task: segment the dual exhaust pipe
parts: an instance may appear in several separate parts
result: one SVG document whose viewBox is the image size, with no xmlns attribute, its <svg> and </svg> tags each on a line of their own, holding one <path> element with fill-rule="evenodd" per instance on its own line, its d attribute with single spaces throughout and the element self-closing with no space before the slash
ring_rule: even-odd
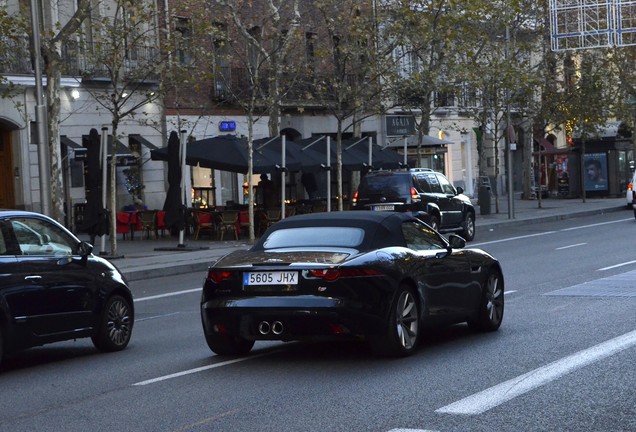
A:
<svg viewBox="0 0 636 432">
<path fill-rule="evenodd" d="M 275 321 L 271 323 L 267 321 L 261 321 L 258 325 L 258 330 L 261 335 L 266 335 L 270 333 L 270 332 L 275 335 L 279 335 L 283 333 L 284 329 L 284 325 L 279 321 Z"/>
</svg>

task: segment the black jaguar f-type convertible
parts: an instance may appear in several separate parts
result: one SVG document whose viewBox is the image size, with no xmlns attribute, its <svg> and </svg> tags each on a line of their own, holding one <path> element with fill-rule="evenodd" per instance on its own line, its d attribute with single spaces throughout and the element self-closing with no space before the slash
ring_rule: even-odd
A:
<svg viewBox="0 0 636 432">
<path fill-rule="evenodd" d="M 220 355 L 248 354 L 257 340 L 314 340 L 337 339 L 367 340 L 378 355 L 404 356 L 414 353 L 424 327 L 467 322 L 469 326 L 481 331 L 495 331 L 501 325 L 504 309 L 504 279 L 499 261 L 480 249 L 464 249 L 465 241 L 453 233 L 446 238 L 418 219 L 403 213 L 364 211 L 318 213 L 289 217 L 271 226 L 250 250 L 236 251 L 220 259 L 210 267 L 202 290 L 201 315 L 206 341 L 211 350 Z"/>
</svg>

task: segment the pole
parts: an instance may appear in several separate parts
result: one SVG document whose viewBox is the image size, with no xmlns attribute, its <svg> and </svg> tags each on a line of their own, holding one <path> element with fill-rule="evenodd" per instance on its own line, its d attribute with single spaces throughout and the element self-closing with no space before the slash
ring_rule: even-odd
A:
<svg viewBox="0 0 636 432">
<path fill-rule="evenodd" d="M 372 168 L 372 138 L 370 135 L 368 138 L 368 162 L 369 170 L 373 169 Z"/>
<path fill-rule="evenodd" d="M 184 221 L 183 227 L 179 233 L 179 238 L 177 247 L 185 247 L 184 237 L 185 235 L 185 225 L 187 224 L 186 203 L 187 202 L 186 197 L 185 185 L 186 185 L 185 179 L 186 171 L 186 131 L 181 129 L 180 144 L 181 170 L 181 180 L 180 185 L 182 193 L 181 198 L 182 209 Z"/>
<path fill-rule="evenodd" d="M 326 143 L 327 146 L 326 150 L 327 160 L 327 211 L 331 213 L 331 175 L 330 152 L 330 136 L 327 136 Z"/>
<path fill-rule="evenodd" d="M 43 94 L 40 45 L 40 24 L 38 2 L 35 0 L 30 0 L 31 14 L 31 21 L 32 29 L 35 70 L 36 98 L 35 115 L 38 134 L 37 141 L 38 149 L 39 182 L 40 190 L 41 212 L 46 215 L 51 216 L 50 165 L 48 144 L 47 121 L 47 116 L 46 107 L 43 102 Z"/>
<path fill-rule="evenodd" d="M 107 169 L 108 165 L 107 161 L 108 153 L 108 127 L 102 127 L 101 131 L 102 131 L 100 144 L 101 158 L 100 158 L 102 178 L 102 209 L 100 209 L 100 213 L 104 208 L 107 198 L 107 178 L 108 174 Z M 106 248 L 106 235 L 102 235 L 100 239 L 100 255 L 107 255 Z M 111 233 L 111 235 L 116 235 L 116 233 Z M 115 164 L 115 161 L 111 162 Z"/>
<path fill-rule="evenodd" d="M 407 138 L 405 135 L 404 140 L 404 165 L 406 168 L 407 164 Z"/>
<path fill-rule="evenodd" d="M 508 171 L 507 175 L 508 185 L 508 219 L 514 219 L 514 203 L 513 180 L 513 166 L 511 130 L 512 126 L 511 124 L 510 105 L 510 89 L 508 84 L 506 87 L 506 132 L 507 154 L 507 165 Z M 507 62 L 509 58 L 509 46 L 510 36 L 509 27 L 506 23 L 505 46 L 505 57 Z"/>
<path fill-rule="evenodd" d="M 282 137 L 282 152 L 281 156 L 282 160 L 281 183 L 281 219 L 284 219 L 285 215 L 285 190 L 286 184 L 285 186 L 286 178 L 286 137 L 284 134 Z"/>
</svg>

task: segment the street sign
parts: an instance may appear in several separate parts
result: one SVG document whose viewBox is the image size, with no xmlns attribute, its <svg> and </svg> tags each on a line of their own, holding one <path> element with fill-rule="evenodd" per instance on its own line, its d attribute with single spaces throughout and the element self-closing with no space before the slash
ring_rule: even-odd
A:
<svg viewBox="0 0 636 432">
<path fill-rule="evenodd" d="M 415 120 L 414 116 L 410 115 L 385 115 L 386 133 L 386 137 L 400 137 L 413 135 L 415 131 Z"/>
</svg>

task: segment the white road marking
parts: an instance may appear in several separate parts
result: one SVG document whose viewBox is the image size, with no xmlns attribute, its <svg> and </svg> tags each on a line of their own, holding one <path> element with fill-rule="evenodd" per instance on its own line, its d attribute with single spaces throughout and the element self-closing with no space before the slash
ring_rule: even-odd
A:
<svg viewBox="0 0 636 432">
<path fill-rule="evenodd" d="M 606 267 L 598 269 L 598 271 L 604 271 L 609 270 L 615 268 L 621 267 L 627 265 L 633 264 L 636 263 L 636 260 L 632 260 L 634 261 L 630 261 L 618 264 L 611 266 Z"/>
<path fill-rule="evenodd" d="M 179 312 L 173 312 L 175 313 L 171 313 L 153 316 L 142 318 L 135 318 L 135 322 L 140 322 L 153 319 L 162 318 L 169 316 L 179 315 L 181 313 Z"/>
<path fill-rule="evenodd" d="M 413 429 L 399 428 L 395 428 L 397 429 L 392 429 L 387 432 L 437 432 L 439 431 L 435 431 L 426 429 Z"/>
<path fill-rule="evenodd" d="M 538 233 L 521 236 L 513 237 L 497 240 L 479 243 L 475 243 L 470 245 L 470 247 L 473 247 L 485 245 L 505 242 L 517 240 L 534 237 L 547 235 L 556 233 L 558 231 L 547 231 L 549 232 Z"/>
<path fill-rule="evenodd" d="M 512 293 L 517 292 L 517 290 L 511 290 L 507 291 L 504 291 L 504 295 Z"/>
<path fill-rule="evenodd" d="M 525 393 L 576 370 L 636 345 L 636 332 L 635 330 L 566 357 L 475 394 L 438 409 L 434 412 L 440 413 L 472 415 L 480 414 Z"/>
<path fill-rule="evenodd" d="M 135 386 L 142 386 L 154 383 L 195 373 L 207 370 L 225 366 L 236 363 L 264 356 L 273 354 L 279 352 L 278 350 L 265 353 L 252 355 L 231 360 L 206 366 L 196 368 L 175 373 L 151 379 L 143 381 L 133 384 Z"/>
<path fill-rule="evenodd" d="M 191 293 L 200 291 L 203 289 L 201 288 L 194 288 L 196 289 L 192 289 L 172 292 L 151 296 L 138 298 L 134 299 L 134 302 L 140 302 L 144 301 L 157 299 L 162 298 L 179 295 Z"/>
<path fill-rule="evenodd" d="M 629 218 L 627 219 L 622 219 L 614 221 L 610 221 L 592 224 L 573 227 L 561 229 L 560 231 L 569 231 L 588 228 L 601 226 L 609 224 L 620 223 L 627 221 L 632 221 L 633 219 L 634 218 Z"/>
<path fill-rule="evenodd" d="M 577 243 L 579 244 L 575 244 L 561 247 L 556 248 L 555 250 L 562 250 L 577 247 L 587 245 L 587 243 Z"/>
</svg>

